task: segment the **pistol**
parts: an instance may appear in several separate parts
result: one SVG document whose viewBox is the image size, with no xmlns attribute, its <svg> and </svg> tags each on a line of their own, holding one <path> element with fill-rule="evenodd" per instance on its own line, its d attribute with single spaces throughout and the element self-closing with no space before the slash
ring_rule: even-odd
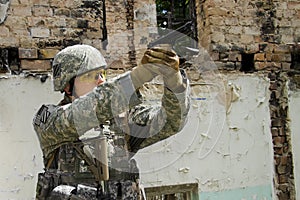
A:
<svg viewBox="0 0 300 200">
<path fill-rule="evenodd" d="M 191 56 L 197 55 L 199 53 L 197 40 L 194 35 L 194 24 L 191 20 L 178 28 L 174 30 L 169 31 L 168 33 L 159 37 L 155 40 L 151 42 L 148 44 L 148 48 L 150 48 L 163 44 L 167 44 L 171 46 L 173 50 L 177 53 L 180 58 L 180 64 L 184 64 L 183 63 L 191 58 Z"/>
</svg>

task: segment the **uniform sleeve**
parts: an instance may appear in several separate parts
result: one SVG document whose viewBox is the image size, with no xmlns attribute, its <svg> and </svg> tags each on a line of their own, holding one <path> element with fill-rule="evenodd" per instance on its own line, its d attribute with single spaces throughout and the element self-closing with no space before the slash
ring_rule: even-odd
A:
<svg viewBox="0 0 300 200">
<path fill-rule="evenodd" d="M 135 152 L 140 149 L 165 139 L 175 134 L 181 130 L 185 125 L 190 105 L 189 94 L 189 84 L 188 79 L 184 77 L 184 90 L 180 93 L 175 93 L 164 87 L 164 93 L 162 98 L 162 102 L 161 106 L 149 106 L 139 105 L 134 108 L 130 111 L 128 119 L 130 128 L 130 135 L 129 144 L 131 151 Z"/>
<path fill-rule="evenodd" d="M 130 72 L 123 75 L 101 85 L 96 88 L 90 93 L 77 99 L 73 102 L 64 106 L 44 105 L 41 107 L 35 116 L 33 121 L 33 125 L 38 137 L 45 158 L 47 158 L 51 152 L 62 144 L 78 140 L 78 138 L 88 130 L 97 126 L 102 123 L 104 123 L 121 113 L 140 103 L 136 94 L 130 78 Z"/>
</svg>

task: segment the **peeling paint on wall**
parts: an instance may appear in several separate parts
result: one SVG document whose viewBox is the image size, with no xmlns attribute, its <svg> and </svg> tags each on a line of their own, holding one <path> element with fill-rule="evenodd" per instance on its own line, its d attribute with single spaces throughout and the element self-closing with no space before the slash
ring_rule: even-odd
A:
<svg viewBox="0 0 300 200">
<path fill-rule="evenodd" d="M 269 94 L 269 81 L 265 78 L 257 74 L 240 75 L 234 74 L 225 75 L 223 80 L 228 80 L 227 82 L 231 105 L 230 112 L 226 112 L 226 105 L 218 100 L 208 87 L 212 87 L 212 85 L 193 85 L 192 107 L 188 117 L 188 122 L 182 131 L 176 135 L 166 140 L 142 150 L 136 156 L 142 172 L 141 180 L 145 187 L 152 187 L 172 185 L 187 183 L 198 183 L 200 198 L 221 195 L 227 195 L 227 190 L 229 195 L 244 195 L 244 199 L 265 199 L 273 199 L 273 157 L 272 140 L 270 130 L 269 104 L 268 100 Z M 211 198 L 219 200 L 223 198 Z M 230 196 L 226 199 L 231 200 Z"/>
<path fill-rule="evenodd" d="M 296 194 L 295 195 L 297 200 L 300 199 L 300 189 L 299 191 L 300 185 L 300 136 L 299 131 L 300 133 L 299 123 L 300 103 L 300 89 L 296 90 L 289 91 L 289 110 L 290 110 L 289 114 L 291 121 L 290 119 L 291 138 L 291 142 L 292 146 L 294 170 Z"/>
<path fill-rule="evenodd" d="M 34 77 L 32 76 L 19 76 L 3 75 L 0 79 L 0 88 L 1 92 L 0 99 L 0 155 L 1 159 L 0 163 L 1 167 L 0 174 L 0 199 L 34 199 L 37 178 L 37 174 L 43 170 L 42 154 L 40 148 L 37 137 L 32 126 L 32 120 L 39 107 L 44 103 L 57 103 L 61 98 L 61 94 L 53 92 L 52 80 L 48 79 L 43 83 L 41 82 L 39 76 Z"/>
<path fill-rule="evenodd" d="M 272 187 L 273 169 L 273 156 L 268 105 L 269 98 L 268 89 L 269 84 L 266 79 L 257 75 L 241 75 L 231 74 L 226 77 L 229 92 L 232 96 L 230 112 L 226 112 L 224 104 L 220 103 L 209 87 L 213 87 L 213 84 L 193 84 L 192 111 L 188 116 L 189 122 L 183 131 L 167 140 L 154 145 L 138 153 L 142 159 L 139 163 L 142 171 L 142 181 L 145 187 L 159 186 L 189 183 L 198 183 L 200 195 L 223 195 L 239 194 L 248 195 L 249 199 L 256 195 L 261 196 L 271 190 L 266 187 Z M 2 163 L 0 183 L 3 187 L 0 190 L 0 199 L 24 197 L 30 199 L 34 194 L 37 172 L 43 168 L 39 146 L 31 126 L 31 119 L 37 108 L 43 103 L 55 103 L 59 101 L 60 94 L 53 93 L 51 79 L 46 79 L 43 84 L 38 77 L 4 76 L 0 80 L 0 86 L 2 93 L 0 100 L 0 118 L 1 146 L 5 151 L 1 151 Z M 161 91 L 157 89 L 152 94 L 153 98 Z M 14 149 L 9 153 L 4 153 L 8 149 Z"/>
</svg>

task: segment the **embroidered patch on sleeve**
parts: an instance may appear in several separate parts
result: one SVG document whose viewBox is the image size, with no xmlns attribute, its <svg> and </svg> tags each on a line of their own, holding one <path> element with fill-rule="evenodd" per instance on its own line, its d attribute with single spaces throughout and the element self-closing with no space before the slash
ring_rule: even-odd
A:
<svg viewBox="0 0 300 200">
<path fill-rule="evenodd" d="M 45 124 L 51 113 L 48 111 L 48 107 L 44 105 L 39 109 L 39 110 L 35 118 L 35 119 L 34 123 L 38 126 L 40 126 L 41 123 L 44 123 Z"/>
<path fill-rule="evenodd" d="M 54 78 L 59 78 L 61 75 L 61 64 L 56 64 L 54 65 L 53 66 L 53 74 Z"/>
</svg>

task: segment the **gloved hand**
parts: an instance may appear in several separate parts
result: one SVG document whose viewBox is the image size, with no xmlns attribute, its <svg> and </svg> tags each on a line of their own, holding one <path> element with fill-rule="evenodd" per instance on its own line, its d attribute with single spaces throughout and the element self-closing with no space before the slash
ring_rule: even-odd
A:
<svg viewBox="0 0 300 200">
<path fill-rule="evenodd" d="M 179 58 L 177 54 L 171 48 L 165 47 L 156 47 L 149 49 L 146 51 L 144 56 L 142 60 L 142 63 L 151 63 L 154 71 L 156 73 L 162 74 L 165 86 L 175 92 L 182 86 L 182 77 L 179 70 Z M 158 73 L 157 71 L 158 68 Z"/>
<path fill-rule="evenodd" d="M 165 71 L 165 73 L 170 73 L 170 74 L 175 72 L 175 73 L 179 71 L 179 58 L 175 52 L 171 49 L 168 47 L 154 47 L 150 49 L 149 49 L 145 52 L 144 56 L 141 62 L 142 64 L 151 63 L 156 64 L 160 66 L 161 70 Z"/>
<path fill-rule="evenodd" d="M 145 83 L 150 81 L 154 78 L 160 73 L 157 66 L 154 65 L 147 62 L 145 57 L 146 55 L 146 53 L 145 53 L 142 59 L 142 61 L 140 65 L 134 68 L 133 69 L 130 74 L 131 75 L 131 79 L 135 88 L 137 89 L 139 88 Z"/>
</svg>

